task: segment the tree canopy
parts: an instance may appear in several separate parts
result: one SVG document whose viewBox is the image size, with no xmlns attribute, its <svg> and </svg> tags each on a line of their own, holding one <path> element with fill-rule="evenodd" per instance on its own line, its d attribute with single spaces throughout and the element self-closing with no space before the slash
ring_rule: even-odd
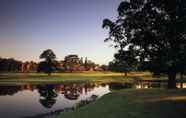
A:
<svg viewBox="0 0 186 118">
<path fill-rule="evenodd" d="M 45 59 L 45 61 L 39 63 L 38 70 L 39 72 L 43 72 L 48 73 L 49 76 L 56 68 L 56 63 L 55 65 L 56 60 L 55 62 L 56 56 L 52 50 L 50 49 L 48 49 L 44 51 L 43 52 L 40 56 L 41 59 Z"/>
<path fill-rule="evenodd" d="M 52 50 L 50 49 L 48 49 L 44 51 L 43 52 L 40 56 L 41 59 L 46 59 L 47 61 L 52 60 L 53 60 L 57 57 L 56 56 Z"/>
<path fill-rule="evenodd" d="M 123 50 L 125 49 L 132 50 L 127 47 L 132 46 L 134 51 L 136 51 L 136 55 L 132 58 L 138 59 L 139 62 L 147 62 L 149 66 L 149 71 L 156 72 L 168 74 L 169 81 L 168 82 L 168 88 L 176 88 L 176 73 L 181 72 L 185 69 L 186 61 L 186 1 L 184 0 L 127 0 L 122 2 L 121 2 L 118 8 L 118 16 L 116 21 L 112 21 L 106 18 L 103 22 L 103 28 L 109 28 L 109 37 L 104 41 L 113 41 L 114 46 Z"/>
</svg>

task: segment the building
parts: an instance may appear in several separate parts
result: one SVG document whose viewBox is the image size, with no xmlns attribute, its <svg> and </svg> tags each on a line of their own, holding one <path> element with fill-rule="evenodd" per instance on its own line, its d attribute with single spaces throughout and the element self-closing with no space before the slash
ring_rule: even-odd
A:
<svg viewBox="0 0 186 118">
<path fill-rule="evenodd" d="M 32 62 L 25 62 L 21 64 L 21 72 L 25 72 L 23 73 L 28 72 L 37 72 L 38 63 L 37 65 L 37 63 L 30 61 Z"/>
</svg>

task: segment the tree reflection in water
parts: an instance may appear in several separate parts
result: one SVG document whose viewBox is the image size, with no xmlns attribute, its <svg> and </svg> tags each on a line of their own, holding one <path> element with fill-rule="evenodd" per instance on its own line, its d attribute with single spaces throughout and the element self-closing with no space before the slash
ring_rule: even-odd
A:
<svg viewBox="0 0 186 118">
<path fill-rule="evenodd" d="M 57 100 L 58 95 L 63 95 L 64 98 L 68 100 L 77 100 L 79 99 L 81 95 L 86 95 L 90 92 L 94 90 L 95 87 L 99 87 L 100 86 L 104 87 L 107 85 L 105 84 L 101 84 L 101 85 L 97 83 L 65 83 L 61 84 L 46 84 L 36 85 L 30 84 L 12 85 L 0 85 L 0 96 L 12 95 L 10 96 L 12 96 L 21 91 L 25 92 L 26 91 L 34 92 L 36 90 L 39 94 L 39 100 L 38 100 L 41 105 L 46 108 L 49 109 L 53 107 Z"/>
<path fill-rule="evenodd" d="M 11 96 L 15 94 L 20 91 L 21 91 L 21 87 L 19 86 L 15 86 L 17 85 L 13 86 L 0 86 L 0 96 L 11 95 Z"/>
<path fill-rule="evenodd" d="M 37 87 L 38 89 L 38 93 L 39 91 L 40 97 L 39 102 L 46 108 L 52 108 L 52 107 L 56 102 L 56 97 L 58 96 L 54 88 L 55 85 L 41 85 Z"/>
<path fill-rule="evenodd" d="M 90 91 L 94 89 L 95 85 L 93 84 L 74 84 L 70 83 L 70 84 L 53 85 L 39 85 L 36 87 L 38 90 L 39 95 L 40 93 L 40 97 L 39 101 L 42 105 L 43 106 L 46 108 L 52 108 L 52 106 L 56 103 L 56 99 L 59 93 L 63 94 L 66 99 L 71 100 L 77 100 L 82 93 L 83 95 L 83 90 L 84 88 L 86 94 L 88 90 L 89 91 Z"/>
<path fill-rule="evenodd" d="M 81 88 L 75 84 L 74 84 L 70 86 L 67 86 L 65 87 L 64 96 L 66 99 L 73 100 L 77 100 L 78 99 L 80 95 L 80 91 L 77 91 Z"/>
</svg>

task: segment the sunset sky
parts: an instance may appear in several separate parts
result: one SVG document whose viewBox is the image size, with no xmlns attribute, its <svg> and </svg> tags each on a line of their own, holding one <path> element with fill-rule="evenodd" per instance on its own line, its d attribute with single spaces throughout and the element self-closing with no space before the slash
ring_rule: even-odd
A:
<svg viewBox="0 0 186 118">
<path fill-rule="evenodd" d="M 104 43 L 104 39 L 108 36 L 108 31 L 102 28 L 102 22 L 104 18 L 108 18 L 112 19 L 116 18 L 117 14 L 117 8 L 119 4 L 122 0 L 0 0 L 0 48 L 1 46 L 0 55 L 2 57 L 12 57 L 19 60 L 26 61 L 39 61 L 39 56 L 43 50 L 48 49 L 52 49 L 57 56 L 58 61 L 59 60 L 63 59 L 65 55 L 72 54 L 78 54 L 79 56 L 86 57 L 91 60 L 97 63 L 102 64 L 106 64 L 113 59 L 114 49 L 111 47 L 109 47 L 110 43 Z"/>
</svg>

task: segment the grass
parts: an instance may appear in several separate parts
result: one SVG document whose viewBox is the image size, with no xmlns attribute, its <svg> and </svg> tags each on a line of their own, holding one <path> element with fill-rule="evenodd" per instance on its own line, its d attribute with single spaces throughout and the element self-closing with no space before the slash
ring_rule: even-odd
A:
<svg viewBox="0 0 186 118">
<path fill-rule="evenodd" d="M 14 82 L 18 82 L 35 83 L 44 83 L 42 82 L 47 83 L 55 83 L 73 81 L 73 82 L 77 81 L 79 82 L 86 81 L 90 81 L 103 82 L 107 83 L 108 82 L 115 82 L 130 81 L 135 79 L 133 78 L 142 77 L 140 78 L 146 77 L 146 78 L 151 76 L 150 73 L 146 72 L 134 72 L 127 75 L 129 76 L 126 77 L 122 74 L 121 73 L 105 72 L 83 72 L 81 73 L 53 73 L 52 76 L 47 76 L 47 74 L 39 73 L 4 73 L 0 74 L 0 83 Z"/>
<path fill-rule="evenodd" d="M 161 89 L 148 89 L 144 90 L 124 90 L 116 91 L 104 96 L 96 102 L 88 105 L 77 110 L 73 112 L 70 112 L 62 113 L 56 118 L 185 118 L 186 114 L 185 110 L 186 108 L 186 89 L 171 90 Z"/>
<path fill-rule="evenodd" d="M 86 81 L 101 82 L 105 83 L 114 82 L 132 82 L 135 80 L 157 80 L 157 79 L 161 80 L 165 80 L 168 78 L 164 76 L 163 76 L 159 78 L 154 78 L 150 72 L 129 72 L 127 76 L 123 76 L 125 75 L 121 73 L 107 72 L 83 72 L 79 73 L 53 73 L 52 76 L 48 76 L 47 74 L 41 73 L 1 73 L 0 76 L 0 84 L 9 83 L 48 83 L 52 83 L 71 82 L 88 82 Z M 186 80 L 186 79 L 184 80 L 185 82 Z"/>
<path fill-rule="evenodd" d="M 74 77 L 78 76 L 83 77 L 124 77 L 124 74 L 120 73 L 110 72 L 81 72 L 77 73 L 53 73 L 51 77 Z M 48 77 L 48 75 L 43 73 L 1 73 L 0 75 L 2 76 L 0 77 L 1 79 L 6 78 L 12 79 L 24 77 Z M 148 72 L 133 72 L 129 73 L 127 77 L 151 77 L 151 74 Z"/>
</svg>

